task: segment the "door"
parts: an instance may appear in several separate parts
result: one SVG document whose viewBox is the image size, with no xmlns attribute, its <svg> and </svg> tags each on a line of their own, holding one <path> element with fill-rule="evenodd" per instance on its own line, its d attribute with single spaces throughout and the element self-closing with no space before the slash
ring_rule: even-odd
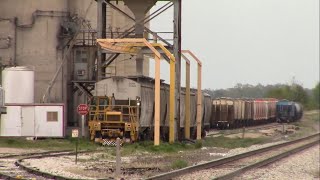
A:
<svg viewBox="0 0 320 180">
<path fill-rule="evenodd" d="M 34 136 L 35 124 L 35 118 L 34 107 L 32 106 L 24 106 L 23 105 L 21 115 L 22 113 L 21 119 L 22 123 L 21 124 L 21 136 Z"/>
<path fill-rule="evenodd" d="M 3 136 L 21 136 L 21 107 L 19 106 L 7 106 L 7 114 L 1 115 L 1 124 L 0 135 Z"/>
</svg>

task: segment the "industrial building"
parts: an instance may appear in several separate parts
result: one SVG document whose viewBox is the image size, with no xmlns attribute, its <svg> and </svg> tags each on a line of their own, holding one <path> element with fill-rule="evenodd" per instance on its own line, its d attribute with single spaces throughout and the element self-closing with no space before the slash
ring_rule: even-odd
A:
<svg viewBox="0 0 320 180">
<path fill-rule="evenodd" d="M 123 77 L 134 79 L 138 82 L 146 81 L 155 82 L 150 88 L 155 89 L 155 94 L 150 94 L 149 98 L 154 97 L 155 101 L 151 102 L 148 112 L 152 114 L 148 118 L 154 118 L 155 128 L 155 133 L 159 135 L 160 107 L 160 81 L 158 76 L 153 80 L 149 78 L 149 59 L 155 51 L 159 52 L 158 58 L 164 59 L 170 63 L 170 102 L 161 105 L 169 109 L 166 117 L 170 118 L 170 138 L 173 142 L 173 127 L 175 127 L 175 139 L 180 137 L 180 125 L 184 125 L 184 121 L 179 120 L 186 117 L 186 127 L 190 126 L 190 114 L 185 117 L 180 110 L 184 104 L 180 104 L 181 96 L 181 0 L 168 1 L 153 12 L 149 11 L 159 1 L 155 0 L 125 0 L 121 1 L 107 0 L 59 0 L 55 1 L 35 0 L 2 0 L 0 4 L 0 61 L 3 72 L 13 72 L 13 74 L 31 72 L 35 75 L 28 79 L 33 88 L 32 101 L 27 102 L 28 106 L 32 106 L 35 113 L 38 105 L 49 106 L 54 106 L 58 109 L 63 107 L 62 119 L 60 113 L 52 115 L 51 111 L 47 111 L 47 117 L 52 116 L 63 121 L 63 136 L 67 135 L 71 128 L 80 126 L 80 117 L 76 111 L 78 105 L 82 103 L 88 104 L 98 82 L 111 77 L 119 78 Z M 173 18 L 167 21 L 174 24 L 172 32 L 153 32 L 149 27 L 150 21 L 171 7 L 174 9 Z M 202 113 L 201 106 L 201 82 L 198 81 L 197 96 L 194 101 L 197 114 L 193 118 L 197 119 L 196 125 L 198 129 L 197 138 L 200 138 Z M 13 102 L 4 102 L 6 109 L 1 119 L 8 119 L 14 106 L 19 106 L 16 111 L 22 113 L 26 103 L 15 98 Z M 119 49 L 137 49 L 133 54 L 106 48 L 104 41 L 97 45 L 97 39 L 115 40 L 110 47 L 116 43 L 123 44 Z M 11 85 L 11 81 L 6 74 L 2 73 L 2 82 L 5 100 Z M 190 91 L 188 86 L 185 95 L 187 103 L 186 108 L 190 107 Z M 146 38 L 149 47 L 139 44 L 134 42 L 139 39 Z M 198 79 L 201 79 L 201 63 L 198 59 Z M 172 38 L 168 40 L 161 37 L 162 33 L 168 33 Z M 127 42 L 115 42 L 120 39 L 134 39 Z M 19 121 L 22 125 L 24 120 L 18 120 Z M 185 128 L 188 135 L 189 128 Z M 154 125 L 149 124 L 152 130 Z M 1 120 L 2 123 L 9 120 Z M 149 42 L 153 43 L 151 48 Z M 193 58 L 197 59 L 192 53 Z"/>
<path fill-rule="evenodd" d="M 6 67 L 21 66 L 26 66 L 34 69 L 34 95 L 32 103 L 61 103 L 66 104 L 67 118 L 66 125 L 71 126 L 78 126 L 78 118 L 76 113 L 73 113 L 76 106 L 80 103 L 86 103 L 86 95 L 80 90 L 84 83 L 91 84 L 97 79 L 94 73 L 94 65 L 96 58 L 96 51 L 95 40 L 97 33 L 97 5 L 96 1 L 86 0 L 59 0 L 55 1 L 37 0 L 28 0 L 24 1 L 14 0 L 6 0 L 0 2 L 0 61 L 2 69 Z M 107 20 L 106 29 L 108 37 L 117 36 L 129 26 L 135 24 L 107 5 L 107 14 L 105 15 Z M 122 54 L 106 68 L 104 76 L 119 76 L 136 75 L 135 66 L 135 61 L 123 61 L 129 58 Z M 129 10 L 122 1 L 117 3 L 117 7 L 130 14 Z M 145 60 L 143 71 L 143 75 L 147 76 L 149 72 L 148 61 Z M 67 49 L 70 45 L 70 39 L 78 32 L 75 43 L 71 49 Z M 59 69 L 63 60 L 66 63 Z M 23 103 L 19 101 L 15 103 Z"/>
</svg>

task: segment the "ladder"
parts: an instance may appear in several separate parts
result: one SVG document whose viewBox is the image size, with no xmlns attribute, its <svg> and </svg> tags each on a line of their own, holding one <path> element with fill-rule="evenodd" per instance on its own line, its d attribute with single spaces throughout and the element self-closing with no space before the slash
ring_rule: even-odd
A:
<svg viewBox="0 0 320 180">
<path fill-rule="evenodd" d="M 131 130 L 130 134 L 131 138 L 131 141 L 136 141 L 137 139 L 137 118 L 135 113 L 134 108 L 136 108 L 137 112 L 138 111 L 137 107 L 133 107 L 129 107 L 129 117 L 131 125 Z"/>
</svg>

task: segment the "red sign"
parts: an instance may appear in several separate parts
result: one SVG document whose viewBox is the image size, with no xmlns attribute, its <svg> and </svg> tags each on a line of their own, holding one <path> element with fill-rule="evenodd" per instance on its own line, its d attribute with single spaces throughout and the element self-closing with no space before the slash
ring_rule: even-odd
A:
<svg viewBox="0 0 320 180">
<path fill-rule="evenodd" d="M 89 108 L 87 104 L 79 104 L 77 108 L 77 112 L 81 115 L 87 115 L 89 111 Z"/>
</svg>

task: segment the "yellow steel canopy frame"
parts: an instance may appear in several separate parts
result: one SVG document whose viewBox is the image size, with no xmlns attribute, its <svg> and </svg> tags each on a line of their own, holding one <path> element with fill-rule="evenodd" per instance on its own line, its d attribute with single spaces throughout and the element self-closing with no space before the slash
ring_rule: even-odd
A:
<svg viewBox="0 0 320 180">
<path fill-rule="evenodd" d="M 196 120 L 197 124 L 197 140 L 200 140 L 201 138 L 201 123 L 202 125 L 201 119 L 202 121 L 201 115 L 202 111 L 201 107 L 202 103 L 201 82 L 202 66 L 202 64 L 200 60 L 189 50 L 182 50 L 181 53 L 183 58 L 187 61 L 186 79 L 186 111 L 187 113 L 189 111 L 187 109 L 190 109 L 190 63 L 189 59 L 183 54 L 188 54 L 192 56 L 197 62 L 198 66 L 197 71 L 197 114 Z M 189 116 L 186 112 L 185 128 L 185 136 L 186 138 L 190 137 L 190 113 Z M 189 117 L 186 116 L 188 115 Z"/>
<path fill-rule="evenodd" d="M 190 106 L 190 61 L 185 55 L 181 53 L 181 55 L 186 62 L 186 86 L 185 103 L 185 124 L 184 129 L 185 137 L 186 139 L 190 139 Z"/>
<path fill-rule="evenodd" d="M 157 43 L 149 43 L 146 39 L 142 38 L 126 38 L 122 39 L 97 39 L 97 43 L 104 49 L 115 52 L 119 53 L 134 54 L 138 54 L 139 50 L 143 47 L 147 46 L 155 55 L 155 62 L 156 60 L 155 69 L 155 97 L 154 132 L 154 145 L 160 145 L 160 64 L 161 54 L 153 47 L 158 47 L 162 49 L 165 54 L 167 55 L 170 60 L 170 95 L 169 126 L 169 142 L 172 143 L 174 142 L 174 127 L 175 105 L 174 97 L 175 91 L 175 59 L 173 55 L 161 44 Z"/>
</svg>

